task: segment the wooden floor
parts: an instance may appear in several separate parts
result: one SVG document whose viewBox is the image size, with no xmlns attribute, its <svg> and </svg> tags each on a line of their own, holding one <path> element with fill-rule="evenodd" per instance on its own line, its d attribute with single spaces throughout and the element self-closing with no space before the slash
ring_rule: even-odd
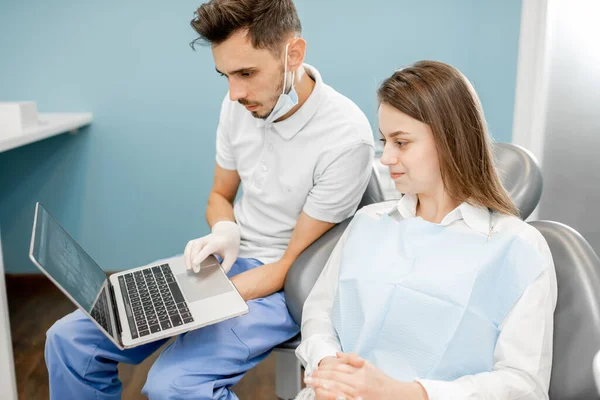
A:
<svg viewBox="0 0 600 400">
<path fill-rule="evenodd" d="M 44 359 L 45 331 L 58 319 L 76 309 L 73 305 L 52 283 L 42 276 L 16 276 L 6 275 L 13 347 L 19 400 L 39 400 L 48 399 L 48 376 Z M 266 360 L 250 371 L 246 375 L 233 389 L 241 400 L 277 400 L 274 389 L 275 369 L 274 357 L 272 353 Z M 146 399 L 140 392 L 149 369 L 159 353 L 158 351 L 138 366 L 120 364 L 119 369 L 119 376 L 123 384 L 123 399 L 131 400 Z"/>
</svg>

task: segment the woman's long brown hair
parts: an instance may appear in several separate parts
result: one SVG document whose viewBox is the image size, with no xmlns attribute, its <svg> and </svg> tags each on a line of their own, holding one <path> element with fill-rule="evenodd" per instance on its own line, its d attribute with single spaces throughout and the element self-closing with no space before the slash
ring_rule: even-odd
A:
<svg viewBox="0 0 600 400">
<path fill-rule="evenodd" d="M 487 207 L 500 213 L 518 216 L 519 211 L 503 188 L 493 163 L 490 138 L 479 99 L 471 84 L 460 71 L 449 65 L 434 61 L 420 61 L 409 67 L 397 71 L 382 83 L 378 91 L 379 102 L 388 104 L 411 117 L 429 125 L 433 133 L 437 148 L 443 183 L 450 196 L 457 201 Z"/>
</svg>

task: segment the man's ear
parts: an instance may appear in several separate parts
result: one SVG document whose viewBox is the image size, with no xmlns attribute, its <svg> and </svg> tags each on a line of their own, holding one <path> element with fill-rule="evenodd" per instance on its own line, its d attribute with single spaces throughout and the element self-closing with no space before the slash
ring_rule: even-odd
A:
<svg viewBox="0 0 600 400">
<path fill-rule="evenodd" d="M 294 38 L 289 42 L 288 53 L 288 70 L 293 71 L 297 70 L 304 62 L 306 47 L 306 41 L 302 38 Z"/>
</svg>

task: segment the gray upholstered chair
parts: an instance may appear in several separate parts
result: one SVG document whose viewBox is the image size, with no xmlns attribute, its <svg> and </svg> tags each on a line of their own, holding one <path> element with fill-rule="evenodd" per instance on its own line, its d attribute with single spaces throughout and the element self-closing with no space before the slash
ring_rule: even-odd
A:
<svg viewBox="0 0 600 400">
<path fill-rule="evenodd" d="M 520 211 L 523 219 L 529 216 L 538 203 L 542 189 L 542 179 L 540 169 L 533 155 L 526 150 L 516 145 L 500 143 L 494 145 L 494 154 L 496 166 L 499 170 L 503 184 Z M 294 263 L 287 276 L 284 290 L 289 311 L 297 323 L 301 323 L 303 304 L 315 283 L 335 245 L 350 221 L 349 219 L 337 225 L 307 248 Z M 298 336 L 279 346 L 275 350 L 276 362 L 276 393 L 279 398 L 284 400 L 293 399 L 300 389 L 301 383 L 301 366 L 295 355 L 294 351 L 301 341 Z M 381 188 L 381 180 L 389 178 L 383 173 L 379 174 L 380 162 L 376 159 L 373 164 L 373 172 L 367 189 L 359 207 L 385 200 Z"/>
<path fill-rule="evenodd" d="M 550 400 L 600 399 L 593 375 L 593 357 L 600 348 L 600 260 L 588 242 L 572 228 L 560 223 L 548 221 L 534 221 L 529 223 L 539 230 L 546 239 L 552 254 L 556 270 L 558 286 L 558 300 L 555 312 L 553 362 L 550 389 Z"/>
</svg>

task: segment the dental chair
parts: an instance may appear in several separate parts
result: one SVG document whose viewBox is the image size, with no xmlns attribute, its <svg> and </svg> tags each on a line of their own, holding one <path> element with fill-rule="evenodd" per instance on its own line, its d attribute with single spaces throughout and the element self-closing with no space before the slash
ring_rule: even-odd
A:
<svg viewBox="0 0 600 400">
<path fill-rule="evenodd" d="M 545 238 L 551 251 L 556 271 L 558 286 L 558 299 L 554 317 L 553 362 L 549 394 L 550 400 L 589 400 L 600 399 L 599 391 L 594 379 L 594 356 L 600 349 L 600 260 L 588 242 L 575 230 L 561 223 L 549 221 L 534 221 L 529 223 L 539 230 Z M 600 368 L 600 358 L 596 358 L 596 368 Z M 596 377 L 600 386 L 600 376 Z"/>
<path fill-rule="evenodd" d="M 538 204 L 542 190 L 542 175 L 536 160 L 530 152 L 516 145 L 502 143 L 494 144 L 494 154 L 495 162 L 504 186 L 520 211 L 522 220 L 527 218 Z M 294 263 L 287 275 L 284 290 L 289 311 L 296 322 L 300 325 L 302 318 L 302 307 L 337 242 L 352 218 L 350 218 L 337 225 L 317 240 L 302 253 Z M 295 354 L 295 350 L 300 342 L 300 334 L 289 341 L 282 344 L 274 349 L 276 360 L 276 395 L 283 400 L 293 399 L 301 389 L 301 365 Z M 381 163 L 376 158 L 373 163 L 373 172 L 366 191 L 358 208 L 366 205 L 389 200 L 384 198 L 381 188 L 381 179 L 390 179 L 382 172 L 380 176 Z"/>
</svg>

